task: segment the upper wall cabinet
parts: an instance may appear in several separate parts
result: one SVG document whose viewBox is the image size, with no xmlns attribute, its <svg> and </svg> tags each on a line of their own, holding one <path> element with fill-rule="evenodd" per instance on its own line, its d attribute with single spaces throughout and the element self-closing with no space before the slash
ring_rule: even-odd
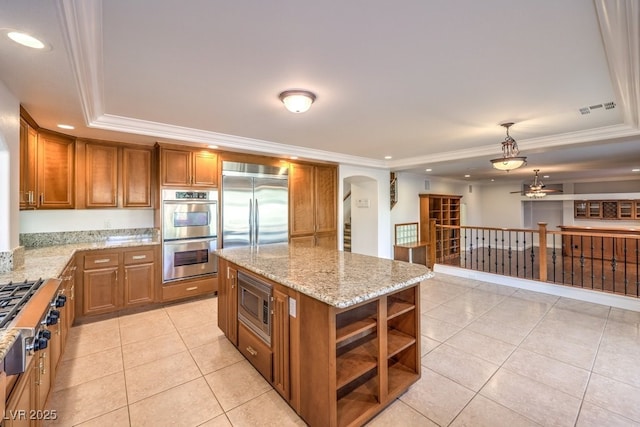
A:
<svg viewBox="0 0 640 427">
<path fill-rule="evenodd" d="M 629 220 L 640 219 L 640 200 L 576 200 L 574 203 L 574 219 L 618 220 Z"/>
<path fill-rule="evenodd" d="M 217 187 L 218 183 L 218 164 L 218 158 L 217 154 L 209 150 L 186 147 L 159 145 L 160 157 L 160 181 L 162 186 L 187 187 Z"/>
<path fill-rule="evenodd" d="M 74 139 L 60 134 L 44 131 L 37 132 L 24 121 L 21 121 L 20 150 L 20 209 L 71 209 L 75 207 L 74 168 Z"/>
<path fill-rule="evenodd" d="M 152 207 L 152 169 L 153 147 L 132 146 L 115 143 L 93 141 L 77 140 L 78 163 L 78 208 L 119 208 Z"/>
</svg>

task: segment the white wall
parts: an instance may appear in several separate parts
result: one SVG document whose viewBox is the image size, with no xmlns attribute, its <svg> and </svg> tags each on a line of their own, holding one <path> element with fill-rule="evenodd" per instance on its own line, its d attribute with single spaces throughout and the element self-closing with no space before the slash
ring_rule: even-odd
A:
<svg viewBox="0 0 640 427">
<path fill-rule="evenodd" d="M 8 89 L 2 81 L 0 81 L 0 252 L 7 252 L 17 248 L 19 244 L 18 227 L 19 193 L 19 131 L 20 127 L 19 108 L 19 101 Z"/>
<path fill-rule="evenodd" d="M 351 252 L 361 254 L 374 256 L 378 256 L 378 233 L 371 231 L 379 229 L 378 224 L 379 212 L 384 209 L 385 203 L 378 200 L 378 182 L 369 178 L 352 177 L 345 179 L 351 182 Z"/>
<path fill-rule="evenodd" d="M 60 210 L 20 211 L 20 233 L 56 232 L 69 231 L 81 231 L 115 229 L 146 228 L 154 228 L 154 209 L 84 209 L 86 210 Z"/>
<path fill-rule="evenodd" d="M 481 203 L 479 203 L 481 223 L 469 223 L 468 225 L 491 227 L 518 228 L 524 228 L 524 217 L 522 207 L 522 198 L 520 194 L 510 194 L 514 189 L 514 185 L 483 185 L 481 192 L 482 194 Z"/>
<path fill-rule="evenodd" d="M 375 200 L 377 204 L 377 224 L 367 230 L 368 233 L 377 235 L 377 256 L 383 258 L 392 258 L 392 248 L 390 227 L 389 192 L 389 171 L 377 169 L 347 165 L 339 165 L 339 202 L 344 198 L 344 179 L 352 177 L 364 177 L 369 178 L 375 181 L 377 186 L 376 190 L 369 188 L 370 192 L 378 194 L 368 194 L 371 201 Z M 338 248 L 343 249 L 343 225 L 341 222 L 338 226 Z M 338 218 L 343 218 L 343 208 L 342 203 L 338 203 L 339 209 Z M 352 230 L 352 250 L 358 237 L 353 235 Z M 354 207 L 352 210 L 352 219 L 353 215 Z"/>
</svg>

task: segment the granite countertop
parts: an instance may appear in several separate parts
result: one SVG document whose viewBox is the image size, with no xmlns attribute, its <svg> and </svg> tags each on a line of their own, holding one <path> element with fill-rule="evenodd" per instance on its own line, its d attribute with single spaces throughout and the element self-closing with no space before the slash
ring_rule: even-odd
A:
<svg viewBox="0 0 640 427">
<path fill-rule="evenodd" d="M 246 247 L 222 249 L 216 251 L 218 256 L 249 270 L 337 308 L 343 308 L 396 291 L 433 277 L 433 272 L 423 265 L 403 262 L 317 247 L 308 248 L 283 244 L 275 244 L 251 248 Z"/>
<path fill-rule="evenodd" d="M 11 281 L 17 282 L 28 280 L 36 280 L 40 278 L 56 278 L 60 276 L 68 262 L 75 253 L 77 251 L 130 247 L 148 245 L 158 245 L 161 243 L 159 239 L 147 238 L 126 238 L 118 237 L 98 242 L 84 242 L 33 248 L 27 248 L 24 252 L 24 265 L 5 273 L 0 273 L 0 283 L 5 283 Z"/>
<path fill-rule="evenodd" d="M 9 272 L 0 273 L 0 283 L 17 282 L 40 279 L 59 278 L 67 264 L 76 251 L 131 247 L 147 245 L 157 245 L 161 243 L 159 239 L 147 238 L 125 238 L 119 236 L 99 242 L 89 242 L 58 245 L 26 249 L 24 253 L 24 265 Z M 6 354 L 17 337 L 19 332 L 17 329 L 2 329 L 0 333 L 0 372 L 2 362 Z"/>
</svg>

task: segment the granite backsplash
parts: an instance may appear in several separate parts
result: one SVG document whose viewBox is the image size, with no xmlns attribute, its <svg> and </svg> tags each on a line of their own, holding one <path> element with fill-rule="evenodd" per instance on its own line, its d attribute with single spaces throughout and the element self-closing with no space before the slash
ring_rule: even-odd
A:
<svg viewBox="0 0 640 427">
<path fill-rule="evenodd" d="M 28 233 L 19 234 L 20 245 L 26 248 L 44 247 L 49 246 L 88 242 L 101 242 L 113 239 L 153 239 L 158 237 L 159 230 L 154 228 L 135 228 L 131 229 L 116 229 L 60 232 Z"/>
</svg>

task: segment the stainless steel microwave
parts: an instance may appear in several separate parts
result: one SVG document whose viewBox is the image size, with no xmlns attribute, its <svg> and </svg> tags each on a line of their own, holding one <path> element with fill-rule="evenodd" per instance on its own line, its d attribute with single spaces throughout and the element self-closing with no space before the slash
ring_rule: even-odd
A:
<svg viewBox="0 0 640 427">
<path fill-rule="evenodd" d="M 240 271 L 237 276 L 238 286 L 238 319 L 264 341 L 270 345 L 271 341 L 271 304 L 272 288 L 269 284 L 262 281 L 255 277 Z"/>
</svg>

